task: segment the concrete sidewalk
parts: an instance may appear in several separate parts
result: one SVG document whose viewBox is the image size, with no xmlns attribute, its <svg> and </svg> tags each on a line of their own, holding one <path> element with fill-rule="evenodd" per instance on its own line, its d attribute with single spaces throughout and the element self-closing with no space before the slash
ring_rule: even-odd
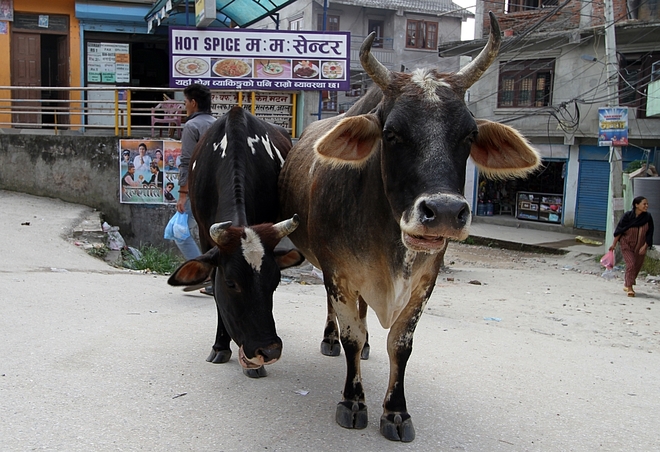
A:
<svg viewBox="0 0 660 452">
<path fill-rule="evenodd" d="M 510 217 L 501 216 L 485 217 L 474 216 L 470 230 L 470 237 L 479 244 L 490 245 L 510 249 L 533 251 L 542 251 L 552 253 L 578 253 L 596 255 L 602 255 L 607 251 L 603 234 L 596 231 L 583 231 L 575 232 L 570 228 L 559 226 L 525 221 Z M 581 237 L 600 244 L 590 244 L 577 240 L 576 237 Z"/>
</svg>

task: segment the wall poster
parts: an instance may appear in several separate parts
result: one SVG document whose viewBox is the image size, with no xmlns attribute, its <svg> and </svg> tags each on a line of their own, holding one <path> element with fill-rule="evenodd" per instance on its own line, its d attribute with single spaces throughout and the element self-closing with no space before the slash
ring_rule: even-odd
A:
<svg viewBox="0 0 660 452">
<path fill-rule="evenodd" d="M 122 139 L 119 143 L 119 162 L 120 202 L 132 204 L 163 204 L 176 203 L 178 199 L 178 167 L 180 163 L 181 141 L 168 140 Z"/>
<path fill-rule="evenodd" d="M 121 83 L 130 84 L 130 63 L 129 44 L 96 42 L 87 42 L 87 79 L 88 83 L 108 83 L 112 84 Z"/>
</svg>

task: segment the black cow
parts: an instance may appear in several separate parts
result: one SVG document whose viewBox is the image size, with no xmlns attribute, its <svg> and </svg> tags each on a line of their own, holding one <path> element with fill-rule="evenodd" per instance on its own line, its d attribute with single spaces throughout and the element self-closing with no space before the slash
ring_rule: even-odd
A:
<svg viewBox="0 0 660 452">
<path fill-rule="evenodd" d="M 291 139 L 285 129 L 259 119 L 238 107 L 234 107 L 212 125 L 198 144 L 190 160 L 189 190 L 192 210 L 199 227 L 201 249 L 206 253 L 180 266 L 167 281 L 174 286 L 201 284 L 214 274 L 214 294 L 218 315 L 217 337 L 207 361 L 214 363 L 226 363 L 231 356 L 230 338 L 239 345 L 239 360 L 247 376 L 256 377 L 267 375 L 262 365 L 274 363 L 281 356 L 282 340 L 277 336 L 273 314 L 273 293 L 280 282 L 280 269 L 301 263 L 304 258 L 295 250 L 275 250 L 276 244 L 299 224 L 296 216 L 274 225 L 278 212 L 277 179 L 291 144 Z"/>
<path fill-rule="evenodd" d="M 503 125 L 474 119 L 464 103 L 464 93 L 483 73 L 497 56 L 501 39 L 498 23 L 491 13 L 491 33 L 488 43 L 476 59 L 458 73 L 440 73 L 433 69 L 417 70 L 410 74 L 389 71 L 370 54 L 374 33 L 364 41 L 360 53 L 361 64 L 376 85 L 345 114 L 310 124 L 290 153 L 280 174 L 280 198 L 283 217 L 300 214 L 301 224 L 289 237 L 314 265 L 322 269 L 329 303 L 336 313 L 347 364 L 347 372 L 342 400 L 337 406 L 336 421 L 345 428 L 365 428 L 368 422 L 360 369 L 360 354 L 366 339 L 366 326 L 359 305 L 364 301 L 374 310 L 382 326 L 389 329 L 387 348 L 390 360 L 390 377 L 380 422 L 380 432 L 390 440 L 411 441 L 415 435 L 404 394 L 405 367 L 412 350 L 413 333 L 434 286 L 449 239 L 466 239 L 471 218 L 470 208 L 463 196 L 467 158 L 471 157 L 483 172 L 499 177 L 521 176 L 537 169 L 540 157 L 514 129 Z"/>
</svg>

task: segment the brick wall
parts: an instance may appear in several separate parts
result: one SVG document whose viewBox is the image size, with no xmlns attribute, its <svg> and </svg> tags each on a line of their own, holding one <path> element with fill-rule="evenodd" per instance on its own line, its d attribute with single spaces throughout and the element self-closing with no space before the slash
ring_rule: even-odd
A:
<svg viewBox="0 0 660 452">
<path fill-rule="evenodd" d="M 555 8 L 549 7 L 538 10 L 518 12 L 505 14 L 505 2 L 484 0 L 484 11 L 493 11 L 499 22 L 502 30 L 512 30 L 515 37 L 533 26 Z M 583 9 L 583 1 L 579 0 L 573 0 L 546 21 L 536 30 L 543 32 L 569 30 L 579 28 L 581 13 Z M 604 24 L 604 5 L 603 0 L 584 0 L 591 4 L 591 11 L 585 13 L 590 19 L 590 26 L 598 26 Z M 625 20 L 627 12 L 626 5 L 626 0 L 613 0 L 615 22 Z M 484 36 L 487 36 L 490 25 L 489 15 L 485 13 L 483 26 Z M 647 15 L 649 14 L 640 10 L 640 19 L 642 14 Z M 559 0 L 560 5 L 563 1 Z"/>
</svg>

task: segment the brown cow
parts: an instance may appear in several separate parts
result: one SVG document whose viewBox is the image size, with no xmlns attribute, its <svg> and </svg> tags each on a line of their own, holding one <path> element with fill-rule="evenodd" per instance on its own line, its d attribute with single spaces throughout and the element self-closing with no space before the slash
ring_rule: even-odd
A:
<svg viewBox="0 0 660 452">
<path fill-rule="evenodd" d="M 504 125 L 474 119 L 463 101 L 465 91 L 475 83 L 496 57 L 501 39 L 498 23 L 491 12 L 491 33 L 488 43 L 476 59 L 458 73 L 440 73 L 435 70 L 417 70 L 410 74 L 389 71 L 370 54 L 374 33 L 366 39 L 360 51 L 361 63 L 376 85 L 344 115 L 316 122 L 309 126 L 287 157 L 279 181 L 282 219 L 299 213 L 301 224 L 289 237 L 313 264 L 322 269 L 329 303 L 336 313 L 340 328 L 340 338 L 346 354 L 347 372 L 342 401 L 337 406 L 336 421 L 345 428 L 365 428 L 368 422 L 360 369 L 360 355 L 366 340 L 366 325 L 358 307 L 363 300 L 374 310 L 382 326 L 389 329 L 387 348 L 390 360 L 390 377 L 380 422 L 380 432 L 390 440 L 411 441 L 415 435 L 404 394 L 405 367 L 412 350 L 413 332 L 432 291 L 449 239 L 466 239 L 471 218 L 470 208 L 463 195 L 467 159 L 471 156 L 481 170 L 498 177 L 523 176 L 536 169 L 540 161 L 539 156 L 518 132 Z"/>
</svg>

